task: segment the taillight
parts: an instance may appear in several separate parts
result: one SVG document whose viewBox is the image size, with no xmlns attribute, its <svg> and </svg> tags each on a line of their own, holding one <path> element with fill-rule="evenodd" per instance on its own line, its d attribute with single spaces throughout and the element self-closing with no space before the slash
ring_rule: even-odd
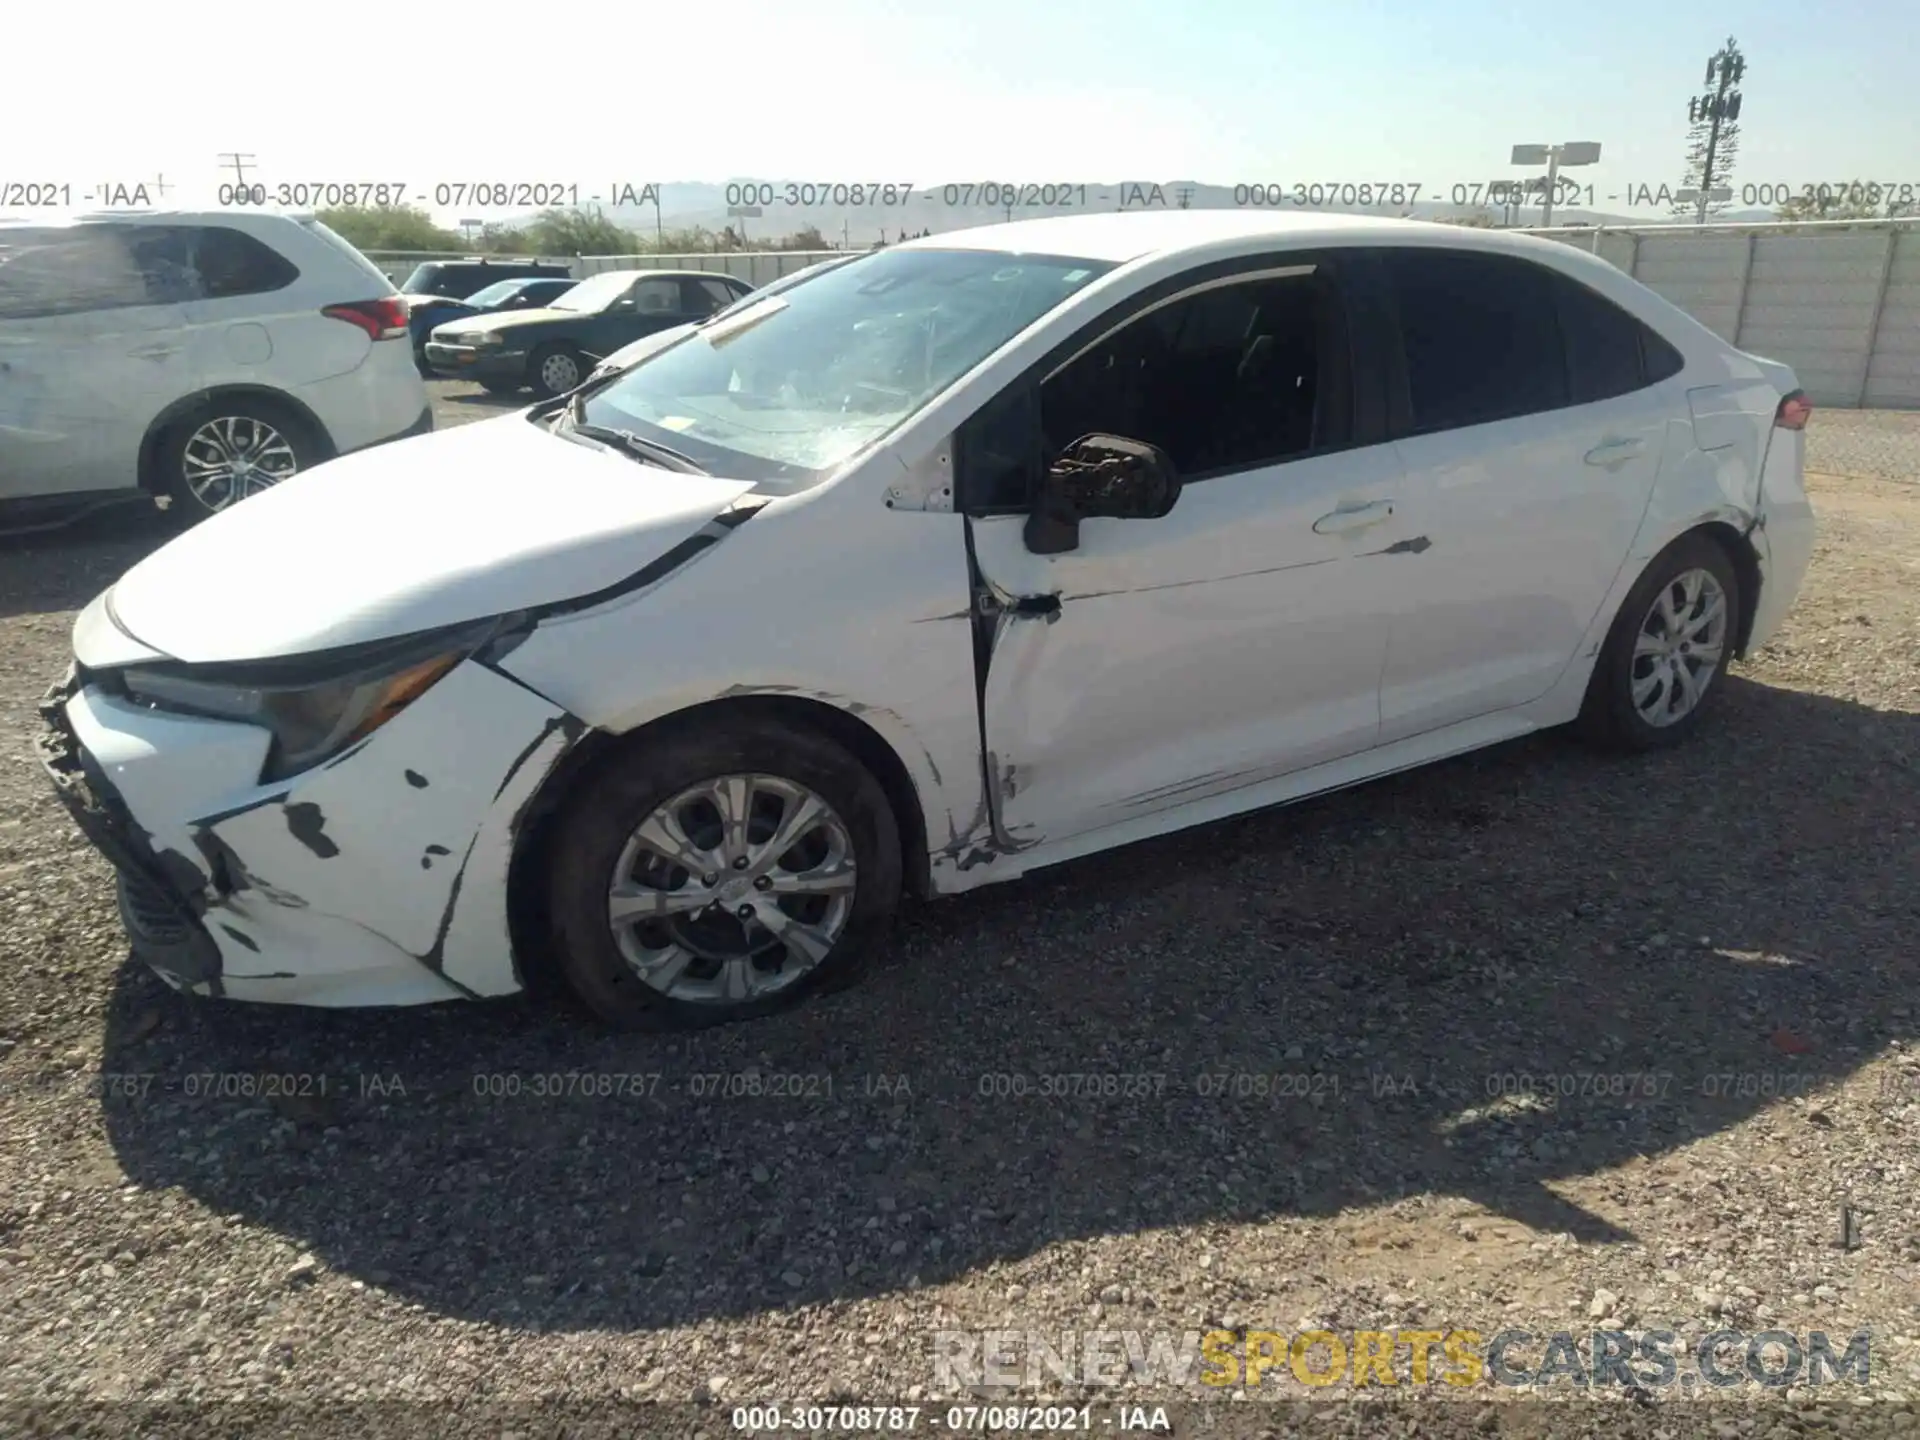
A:
<svg viewBox="0 0 1920 1440">
<path fill-rule="evenodd" d="M 1803 430 L 1811 415 L 1813 408 L 1801 390 L 1795 390 L 1782 399 L 1776 413 L 1775 423 L 1777 427 L 1795 431 Z"/>
<path fill-rule="evenodd" d="M 405 303 L 396 297 L 323 307 L 323 315 L 356 325 L 374 341 L 405 337 L 408 333 L 408 313 Z"/>
</svg>

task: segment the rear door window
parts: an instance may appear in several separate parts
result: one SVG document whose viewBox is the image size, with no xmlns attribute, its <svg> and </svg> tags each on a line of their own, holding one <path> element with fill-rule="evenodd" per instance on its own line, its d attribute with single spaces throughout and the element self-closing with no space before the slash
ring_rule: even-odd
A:
<svg viewBox="0 0 1920 1440">
<path fill-rule="evenodd" d="M 1646 384 L 1641 334 L 1646 327 L 1621 308 L 1571 277 L 1556 276 L 1554 283 L 1559 323 L 1566 352 L 1572 402 L 1578 404 L 1604 400 L 1631 393 Z"/>
<path fill-rule="evenodd" d="M 702 278 L 685 282 L 685 289 L 687 293 L 686 314 L 696 318 L 705 317 L 730 304 L 737 298 L 737 294 L 721 281 Z"/>
<path fill-rule="evenodd" d="M 1563 407 L 1569 403 L 1567 366 L 1555 313 L 1551 271 L 1504 255 L 1409 247 L 1385 253 L 1385 271 L 1397 311 L 1413 431 L 1428 432 L 1482 424 Z"/>
</svg>

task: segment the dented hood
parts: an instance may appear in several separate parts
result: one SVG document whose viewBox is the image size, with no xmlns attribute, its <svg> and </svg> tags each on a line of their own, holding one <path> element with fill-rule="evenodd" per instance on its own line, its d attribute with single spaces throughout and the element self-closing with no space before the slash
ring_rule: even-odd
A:
<svg viewBox="0 0 1920 1440">
<path fill-rule="evenodd" d="M 630 576 L 705 525 L 752 486 L 746 482 L 682 474 L 552 435 L 520 414 L 390 444 L 322 464 L 202 522 L 133 567 L 110 591 L 111 610 L 119 625 L 146 645 L 184 662 L 205 663 L 284 657 L 386 638 L 592 594 Z"/>
</svg>

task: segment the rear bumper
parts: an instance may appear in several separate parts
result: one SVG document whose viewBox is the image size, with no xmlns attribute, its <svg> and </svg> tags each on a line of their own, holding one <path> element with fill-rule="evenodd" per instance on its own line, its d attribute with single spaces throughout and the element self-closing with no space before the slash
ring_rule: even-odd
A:
<svg viewBox="0 0 1920 1440">
<path fill-rule="evenodd" d="M 423 414 L 429 412 L 430 401 L 410 345 L 397 338 L 373 343 L 362 364 L 349 372 L 297 387 L 289 392 L 309 409 L 328 434 L 334 454 L 346 454 L 422 432 Z"/>
<path fill-rule="evenodd" d="M 1775 636 L 1795 602 L 1809 568 L 1817 537 L 1817 523 L 1804 487 L 1804 439 L 1801 433 L 1774 429 L 1764 463 L 1760 505 L 1761 523 L 1752 534 L 1761 568 L 1761 586 L 1747 642 L 1748 654 L 1756 652 Z"/>
</svg>

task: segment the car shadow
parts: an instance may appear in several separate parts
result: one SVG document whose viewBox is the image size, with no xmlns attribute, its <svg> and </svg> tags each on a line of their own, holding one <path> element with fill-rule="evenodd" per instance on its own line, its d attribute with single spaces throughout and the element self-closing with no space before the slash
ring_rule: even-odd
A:
<svg viewBox="0 0 1920 1440">
<path fill-rule="evenodd" d="M 498 394 L 476 387 L 469 390 L 448 390 L 436 395 L 436 404 L 489 413 L 504 413 L 524 409 L 538 401 L 532 390 L 522 390 L 507 394 Z"/>
<path fill-rule="evenodd" d="M 1582 1208 L 1553 1187 L 1726 1131 L 1782 1097 L 1811 1096 L 1913 1033 L 1920 718 L 1729 678 L 1709 727 L 1676 752 L 1611 760 L 1545 735 L 1294 807 L 1181 833 L 908 912 L 884 962 L 858 987 L 765 1022 L 688 1035 L 609 1035 L 556 1001 L 337 1014 L 211 1004 L 170 995 L 140 966 L 123 966 L 108 1007 L 104 1070 L 155 1077 L 142 1094 L 103 1088 L 106 1130 L 127 1176 L 279 1232 L 337 1271 L 443 1314 L 544 1330 L 645 1329 L 887 1292 L 1022 1258 L 1057 1242 L 1186 1226 L 1320 1216 L 1418 1195 L 1459 1197 L 1538 1231 L 1603 1242 L 1635 1239 L 1632 1216 Z M 1791 1123 L 1835 1124 L 1812 1102 Z"/>
</svg>

